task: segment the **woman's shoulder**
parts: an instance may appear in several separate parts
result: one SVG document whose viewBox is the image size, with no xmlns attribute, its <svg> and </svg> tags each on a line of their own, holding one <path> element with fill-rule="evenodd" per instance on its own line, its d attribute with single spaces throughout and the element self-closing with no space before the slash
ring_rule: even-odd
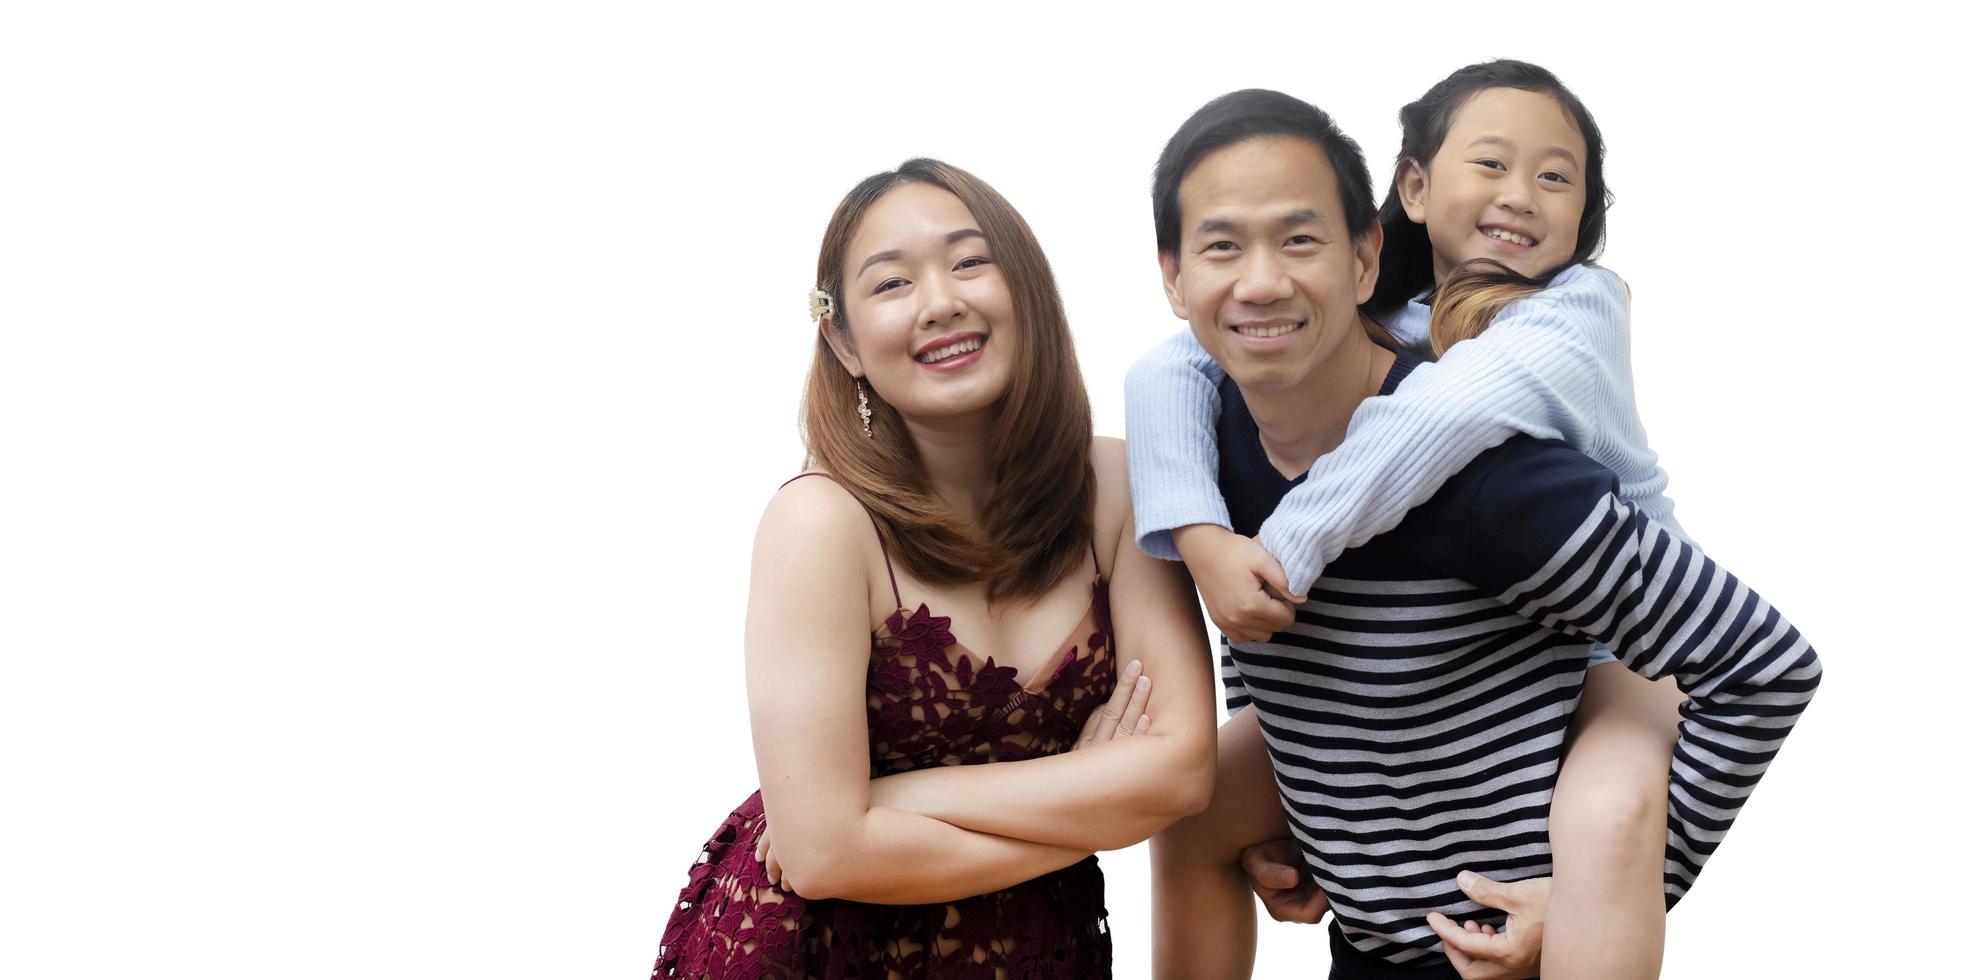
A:
<svg viewBox="0 0 1973 980">
<path fill-rule="evenodd" d="M 1096 470 L 1100 478 L 1106 466 L 1121 467 L 1125 465 L 1125 443 L 1121 438 L 1097 435 L 1092 437 L 1091 448 L 1092 465 Z"/>
<path fill-rule="evenodd" d="M 1096 497 L 1094 509 L 1094 531 L 1105 569 L 1111 567 L 1115 545 L 1129 520 L 1130 504 L 1127 458 L 1124 439 L 1106 436 L 1096 436 L 1092 438 L 1090 460 L 1096 484 Z"/>
<path fill-rule="evenodd" d="M 837 552 L 854 552 L 861 537 L 871 533 L 871 518 L 860 502 L 830 474 L 820 470 L 811 470 L 792 478 L 778 489 L 763 511 L 757 534 L 757 543 L 762 545 L 800 543 L 805 550 L 819 548 Z"/>
<path fill-rule="evenodd" d="M 1128 498 L 1127 474 L 1128 470 L 1125 442 L 1119 438 L 1107 436 L 1096 436 L 1092 438 L 1090 457 L 1092 471 L 1096 479 L 1099 510 L 1106 498 L 1119 495 L 1124 499 Z"/>
</svg>

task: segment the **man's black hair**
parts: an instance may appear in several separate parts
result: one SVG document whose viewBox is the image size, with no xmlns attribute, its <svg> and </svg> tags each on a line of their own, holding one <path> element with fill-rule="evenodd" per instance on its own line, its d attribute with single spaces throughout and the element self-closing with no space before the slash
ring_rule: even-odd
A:
<svg viewBox="0 0 1973 980">
<path fill-rule="evenodd" d="M 1338 129 L 1328 114 L 1308 103 L 1277 91 L 1249 88 L 1220 96 L 1199 109 L 1179 127 L 1162 150 L 1154 172 L 1152 196 L 1158 250 L 1165 255 L 1176 255 L 1181 235 L 1178 193 L 1183 176 L 1202 159 L 1217 150 L 1255 138 L 1270 136 L 1302 137 L 1322 149 L 1334 172 L 1348 232 L 1353 240 L 1368 232 L 1376 218 L 1376 207 L 1367 167 L 1360 146 Z"/>
</svg>

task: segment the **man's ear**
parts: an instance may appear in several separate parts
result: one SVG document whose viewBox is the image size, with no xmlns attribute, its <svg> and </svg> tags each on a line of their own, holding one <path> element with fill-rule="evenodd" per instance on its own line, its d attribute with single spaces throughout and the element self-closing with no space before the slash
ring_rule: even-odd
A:
<svg viewBox="0 0 1973 980">
<path fill-rule="evenodd" d="M 1356 288 L 1356 302 L 1359 306 L 1368 301 L 1374 292 L 1380 270 L 1380 257 L 1384 236 L 1381 223 L 1373 220 L 1368 230 L 1353 243 L 1353 249 L 1357 275 Z"/>
<path fill-rule="evenodd" d="M 1407 216 L 1413 223 L 1424 224 L 1426 220 L 1426 203 L 1429 190 L 1429 183 L 1423 166 L 1414 160 L 1407 158 L 1400 162 L 1396 185 L 1400 200 Z"/>
<path fill-rule="evenodd" d="M 1189 315 L 1183 293 L 1177 257 L 1172 254 L 1159 252 L 1159 261 L 1164 290 L 1172 311 L 1179 319 L 1189 321 Z"/>
<path fill-rule="evenodd" d="M 818 325 L 824 339 L 833 353 L 849 374 L 858 378 L 863 376 L 859 359 L 845 330 L 841 330 L 836 327 L 834 314 L 822 317 Z"/>
</svg>

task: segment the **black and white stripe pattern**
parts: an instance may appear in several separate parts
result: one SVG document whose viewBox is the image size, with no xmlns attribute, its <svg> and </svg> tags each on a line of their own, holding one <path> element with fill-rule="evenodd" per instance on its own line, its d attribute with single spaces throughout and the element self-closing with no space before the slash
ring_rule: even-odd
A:
<svg viewBox="0 0 1973 980">
<path fill-rule="evenodd" d="M 1352 944 L 1397 964 L 1431 955 L 1439 941 L 1422 919 L 1426 911 L 1481 914 L 1452 881 L 1462 868 L 1509 880 L 1548 874 L 1547 811 L 1569 721 L 1579 695 L 1589 646 L 1531 622 L 1466 583 L 1454 580 L 1390 582 L 1329 577 L 1320 580 L 1292 626 L 1267 642 L 1229 647 L 1236 676 L 1228 686 L 1229 704 L 1244 695 L 1257 707 L 1289 822 Z"/>
<path fill-rule="evenodd" d="M 1228 707 L 1257 709 L 1289 821 L 1348 938 L 1359 950 L 1400 964 L 1437 956 L 1438 941 L 1422 918 L 1430 910 L 1473 919 L 1492 914 L 1466 899 L 1452 880 L 1461 868 L 1509 881 L 1550 874 L 1547 815 L 1566 730 L 1580 693 L 1591 638 L 1605 643 L 1631 668 L 1654 678 L 1674 674 L 1688 696 L 1673 769 L 1666 870 L 1668 901 L 1685 894 L 1811 695 L 1820 672 L 1813 650 L 1768 604 L 1690 545 L 1605 492 L 1571 533 L 1531 533 L 1556 510 L 1581 515 L 1580 473 L 1550 468 L 1531 496 L 1528 483 L 1474 481 L 1458 507 L 1440 507 L 1409 534 L 1395 532 L 1343 557 L 1315 587 L 1292 627 L 1267 642 L 1222 648 Z M 1525 524 L 1515 520 L 1538 496 L 1547 517 Z M 1421 577 L 1420 566 L 1460 574 L 1460 578 Z"/>
<path fill-rule="evenodd" d="M 1599 502 L 1573 537 L 1542 569 L 1508 591 L 1502 599 L 1527 617 L 1557 629 L 1602 640 L 1629 668 L 1651 678 L 1674 676 L 1688 697 L 1673 757 L 1665 877 L 1669 900 L 1684 896 L 1811 698 L 1822 674 L 1819 661 L 1806 639 L 1760 596 L 1676 535 L 1612 494 Z"/>
</svg>

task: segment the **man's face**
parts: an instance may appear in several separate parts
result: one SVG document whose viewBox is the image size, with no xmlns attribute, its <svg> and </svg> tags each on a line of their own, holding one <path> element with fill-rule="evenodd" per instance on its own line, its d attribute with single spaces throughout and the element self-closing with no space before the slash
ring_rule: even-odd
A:
<svg viewBox="0 0 1973 980">
<path fill-rule="evenodd" d="M 1166 291 L 1174 313 L 1191 324 L 1195 337 L 1244 391 L 1265 392 L 1292 388 L 1309 377 L 1357 329 L 1357 305 L 1368 299 L 1375 283 L 1381 235 L 1377 227 L 1355 242 L 1348 235 L 1334 171 L 1319 146 L 1299 137 L 1266 136 L 1223 147 L 1200 160 L 1182 179 L 1178 191 L 1181 236 L 1177 256 L 1161 255 Z"/>
</svg>

